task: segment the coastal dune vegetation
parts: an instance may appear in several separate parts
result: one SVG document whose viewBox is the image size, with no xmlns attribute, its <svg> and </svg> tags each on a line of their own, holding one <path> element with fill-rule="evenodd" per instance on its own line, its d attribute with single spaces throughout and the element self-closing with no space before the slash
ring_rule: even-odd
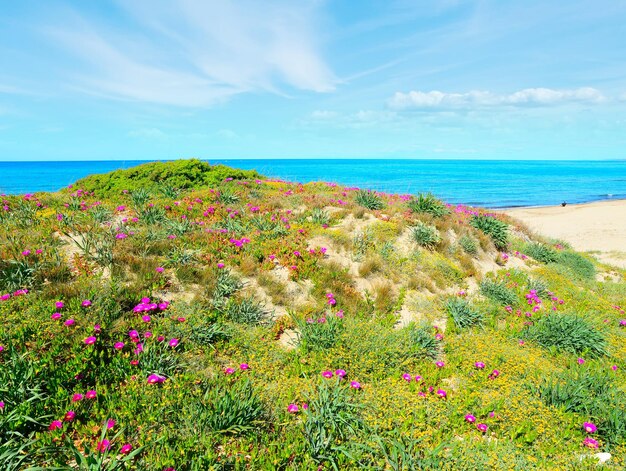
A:
<svg viewBox="0 0 626 471">
<path fill-rule="evenodd" d="M 88 177 L 59 192 L 2 197 L 0 227 L 0 470 L 113 470 L 330 469 L 414 470 L 425 469 L 598 469 L 626 468 L 626 272 L 608 268 L 564 243 L 533 234 L 515 220 L 494 211 L 444 203 L 431 194 L 395 195 L 321 182 L 298 184 L 267 178 L 257 173 L 194 160 L 150 164 Z"/>
</svg>

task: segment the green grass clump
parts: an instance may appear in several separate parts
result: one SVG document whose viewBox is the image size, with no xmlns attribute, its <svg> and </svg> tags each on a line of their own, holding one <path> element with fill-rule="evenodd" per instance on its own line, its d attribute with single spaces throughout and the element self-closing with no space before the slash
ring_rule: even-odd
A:
<svg viewBox="0 0 626 471">
<path fill-rule="evenodd" d="M 418 245 L 427 249 L 432 250 L 441 242 L 441 238 L 437 229 L 433 226 L 420 222 L 419 221 L 412 231 L 413 238 Z"/>
<path fill-rule="evenodd" d="M 478 229 L 491 238 L 495 246 L 499 250 L 505 250 L 508 244 L 508 225 L 502 221 L 493 216 L 487 215 L 475 215 L 470 220 L 470 225 Z"/>
<path fill-rule="evenodd" d="M 514 291 L 507 287 L 503 282 L 490 279 L 486 279 L 480 282 L 480 292 L 486 297 L 504 306 L 510 306 L 517 303 L 517 296 Z"/>
<path fill-rule="evenodd" d="M 478 244 L 476 240 L 468 235 L 465 235 L 460 238 L 458 242 L 460 246 L 467 254 L 472 255 L 476 255 L 478 252 Z"/>
<path fill-rule="evenodd" d="M 596 270 L 593 263 L 583 256 L 575 252 L 569 251 L 564 251 L 558 254 L 558 263 L 566 268 L 567 271 L 573 275 L 576 279 L 590 280 L 594 279 L 596 274 Z"/>
<path fill-rule="evenodd" d="M 551 312 L 525 331 L 525 338 L 534 341 L 542 347 L 592 357 L 600 357 L 608 354 L 607 342 L 603 334 L 595 328 L 586 320 L 577 316 Z"/>
<path fill-rule="evenodd" d="M 247 297 L 240 300 L 231 300 L 226 307 L 226 315 L 228 319 L 238 323 L 252 325 L 258 325 L 267 317 L 267 313 L 263 305 L 262 305 L 253 298 Z"/>
<path fill-rule="evenodd" d="M 438 218 L 450 213 L 443 202 L 430 193 L 419 193 L 417 198 L 411 200 L 406 204 L 412 212 L 417 213 L 429 214 L 434 217 Z"/>
<path fill-rule="evenodd" d="M 355 202 L 359 205 L 367 209 L 372 210 L 379 210 L 383 209 L 385 205 L 381 197 L 375 193 L 371 191 L 367 190 L 358 190 L 355 196 Z"/>
<path fill-rule="evenodd" d="M 553 249 L 549 247 L 544 244 L 535 242 L 530 244 L 526 245 L 525 249 L 525 253 L 534 259 L 541 262 L 546 264 L 551 263 L 557 262 L 558 258 L 558 253 Z"/>
<path fill-rule="evenodd" d="M 482 323 L 484 319 L 483 314 L 472 308 L 466 300 L 459 298 L 451 298 L 446 302 L 445 307 L 447 312 L 453 321 L 456 327 L 462 329 L 471 327 Z"/>
</svg>

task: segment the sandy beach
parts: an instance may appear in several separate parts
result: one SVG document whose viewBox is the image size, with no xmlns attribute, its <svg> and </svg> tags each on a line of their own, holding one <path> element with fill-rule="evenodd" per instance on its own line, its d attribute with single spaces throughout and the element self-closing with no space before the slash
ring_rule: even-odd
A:
<svg viewBox="0 0 626 471">
<path fill-rule="evenodd" d="M 600 261 L 621 267 L 626 269 L 626 200 L 615 200 L 581 204 L 569 204 L 565 207 L 559 206 L 508 209 L 503 212 L 522 221 L 532 230 L 545 236 L 564 240 L 571 244 L 574 249 L 581 251 L 592 252 Z"/>
</svg>

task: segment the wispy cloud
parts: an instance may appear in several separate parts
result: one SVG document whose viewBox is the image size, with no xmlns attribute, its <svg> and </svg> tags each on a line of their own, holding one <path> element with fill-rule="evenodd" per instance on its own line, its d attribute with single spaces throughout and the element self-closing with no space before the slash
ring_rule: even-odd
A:
<svg viewBox="0 0 626 471">
<path fill-rule="evenodd" d="M 88 93 L 119 99 L 187 107 L 207 107 L 241 93 L 260 91 L 288 94 L 294 89 L 318 92 L 332 91 L 337 81 L 321 54 L 314 32 L 315 4 L 295 4 L 288 2 L 274 2 L 270 4 L 248 1 L 235 4 L 231 2 L 192 0 L 158 2 L 138 1 L 119 3 L 131 20 L 112 27 L 108 24 L 75 14 L 71 25 L 48 29 L 49 35 L 77 59 L 66 71 L 68 80 L 73 87 Z"/>
<path fill-rule="evenodd" d="M 397 92 L 387 101 L 388 108 L 399 111 L 420 110 L 447 110 L 485 108 L 507 106 L 554 106 L 569 103 L 585 103 L 592 104 L 606 101 L 606 97 L 596 89 L 588 87 L 565 90 L 558 90 L 546 88 L 527 88 L 508 94 L 498 94 L 486 91 L 472 91 L 465 93 L 449 93 L 438 91 L 411 91 L 407 93 Z"/>
</svg>

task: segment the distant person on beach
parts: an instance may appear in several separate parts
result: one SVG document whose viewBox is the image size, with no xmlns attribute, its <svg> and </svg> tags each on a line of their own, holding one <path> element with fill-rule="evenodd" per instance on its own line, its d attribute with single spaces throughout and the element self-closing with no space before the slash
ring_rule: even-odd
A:
<svg viewBox="0 0 626 471">
<path fill-rule="evenodd" d="M 563 207 L 565 207 L 567 204 L 567 202 L 562 202 L 561 205 Z"/>
</svg>

